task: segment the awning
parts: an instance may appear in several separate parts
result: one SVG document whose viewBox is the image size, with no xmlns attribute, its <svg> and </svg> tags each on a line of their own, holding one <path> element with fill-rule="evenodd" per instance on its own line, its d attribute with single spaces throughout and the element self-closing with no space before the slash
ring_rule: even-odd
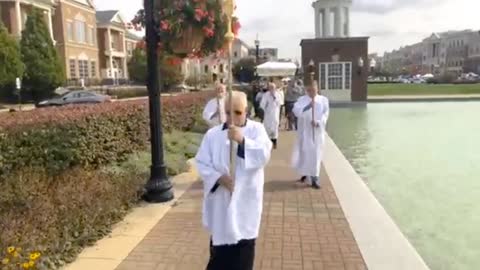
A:
<svg viewBox="0 0 480 270">
<path fill-rule="evenodd" d="M 296 70 L 297 72 L 297 67 L 294 63 L 290 62 L 267 62 L 258 66 L 257 67 L 257 72 L 258 76 L 265 77 L 284 77 L 295 76 Z"/>
</svg>

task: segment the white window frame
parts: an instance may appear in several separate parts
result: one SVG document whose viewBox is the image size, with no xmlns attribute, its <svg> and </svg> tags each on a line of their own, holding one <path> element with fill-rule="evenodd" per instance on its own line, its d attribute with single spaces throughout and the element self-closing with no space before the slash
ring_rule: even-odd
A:
<svg viewBox="0 0 480 270">
<path fill-rule="evenodd" d="M 71 20 L 67 20 L 66 23 L 67 41 L 71 42 L 74 41 L 75 41 L 75 25 L 73 21 Z"/>
<path fill-rule="evenodd" d="M 97 77 L 96 72 L 97 69 L 96 62 L 95 60 L 91 60 L 89 61 L 90 65 L 90 70 L 89 70 L 91 78 L 95 78 Z"/>
<path fill-rule="evenodd" d="M 324 77 L 325 85 L 325 89 L 320 89 L 322 90 L 351 90 L 352 88 L 352 62 L 321 62 L 323 63 L 319 63 L 319 84 L 322 85 L 322 65 L 326 66 L 325 67 L 325 79 Z M 329 81 L 329 78 L 341 78 L 342 80 L 342 88 L 340 89 L 330 89 L 328 81 Z M 329 76 L 329 69 L 330 65 L 335 65 L 337 64 L 341 64 L 342 66 L 342 75 L 338 76 L 340 75 Z M 350 74 L 350 77 L 347 77 L 348 70 Z M 348 81 L 349 83 L 349 88 L 346 87 L 347 83 Z M 349 65 L 349 70 L 346 69 L 347 65 Z"/>
<path fill-rule="evenodd" d="M 78 77 L 81 79 L 86 79 L 90 78 L 90 68 L 89 70 L 90 65 L 90 61 L 87 59 L 79 59 L 77 60 L 78 72 Z"/>
<path fill-rule="evenodd" d="M 77 69 L 78 71 L 77 64 L 77 59 L 73 58 L 69 58 L 69 73 L 70 79 L 76 79 L 78 76 Z M 72 67 L 72 62 L 73 64 L 73 70 Z M 75 76 L 72 76 L 73 75 Z"/>
<path fill-rule="evenodd" d="M 85 21 L 75 20 L 74 22 L 75 36 L 76 40 L 78 43 L 87 44 L 88 39 L 87 38 L 87 25 Z"/>
</svg>

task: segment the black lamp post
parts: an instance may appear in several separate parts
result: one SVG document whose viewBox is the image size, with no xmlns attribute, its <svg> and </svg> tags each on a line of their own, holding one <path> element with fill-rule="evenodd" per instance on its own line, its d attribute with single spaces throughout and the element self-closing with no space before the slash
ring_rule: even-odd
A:
<svg viewBox="0 0 480 270">
<path fill-rule="evenodd" d="M 255 41 L 256 53 L 256 63 L 258 66 L 259 62 L 259 50 L 260 42 L 258 38 L 258 34 L 257 37 Z"/>
<path fill-rule="evenodd" d="M 145 201 L 156 203 L 171 201 L 174 197 L 172 189 L 172 185 L 168 178 L 164 161 L 163 148 L 163 136 L 161 116 L 160 87 L 159 81 L 157 44 L 159 40 L 156 29 L 157 22 L 155 16 L 155 0 L 144 0 L 144 6 L 146 22 L 147 63 L 147 87 L 149 95 L 149 111 L 150 121 L 151 143 L 151 153 L 152 161 L 150 178 L 145 186 L 146 191 L 143 197 Z"/>
<path fill-rule="evenodd" d="M 257 67 L 259 64 L 259 52 L 260 42 L 258 38 L 258 33 L 255 42 L 256 51 L 255 54 L 255 79 L 260 90 L 259 80 L 259 77 L 257 71 Z"/>
</svg>

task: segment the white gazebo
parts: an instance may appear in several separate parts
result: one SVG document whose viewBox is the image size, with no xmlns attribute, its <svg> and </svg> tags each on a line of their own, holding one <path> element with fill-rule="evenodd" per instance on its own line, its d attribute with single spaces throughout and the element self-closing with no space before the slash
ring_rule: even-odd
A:
<svg viewBox="0 0 480 270">
<path fill-rule="evenodd" d="M 297 65 L 291 62 L 275 62 L 271 61 L 260 65 L 256 67 L 258 76 L 263 77 L 291 77 L 295 76 L 297 69 Z"/>
<path fill-rule="evenodd" d="M 350 12 L 352 5 L 352 0 L 318 0 L 312 3 L 312 7 L 314 8 L 315 28 L 315 38 L 342 38 L 350 36 Z"/>
</svg>

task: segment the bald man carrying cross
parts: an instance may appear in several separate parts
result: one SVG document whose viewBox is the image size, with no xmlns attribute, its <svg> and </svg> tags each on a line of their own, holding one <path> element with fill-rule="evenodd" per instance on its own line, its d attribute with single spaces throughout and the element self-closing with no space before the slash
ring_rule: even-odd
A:
<svg viewBox="0 0 480 270">
<path fill-rule="evenodd" d="M 272 143 L 263 125 L 247 119 L 247 97 L 244 92 L 232 91 L 232 107 L 227 99 L 225 106 L 227 122 L 212 128 L 205 135 L 196 157 L 197 168 L 204 185 L 203 216 L 203 224 L 211 235 L 210 250 L 210 259 L 206 270 L 252 270 L 255 256 L 255 241 L 259 233 L 262 212 L 264 177 L 264 169 L 270 158 Z M 234 175 L 230 175 L 230 139 L 237 145 Z M 232 120 L 233 126 L 228 125 Z"/>
</svg>

